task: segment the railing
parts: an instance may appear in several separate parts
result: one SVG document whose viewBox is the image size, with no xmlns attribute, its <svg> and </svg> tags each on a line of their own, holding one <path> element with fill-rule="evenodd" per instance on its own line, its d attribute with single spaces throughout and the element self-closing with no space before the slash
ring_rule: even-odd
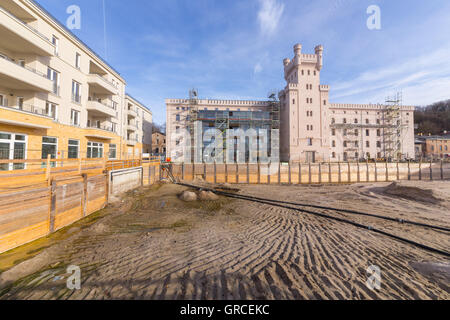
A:
<svg viewBox="0 0 450 320">
<path fill-rule="evenodd" d="M 102 101 L 102 99 L 98 98 L 96 98 L 88 97 L 88 101 L 94 101 L 99 103 L 102 104 L 102 105 L 112 109 L 115 110 L 115 109 L 112 104 L 108 104 Z"/>
<path fill-rule="evenodd" d="M 81 95 L 77 95 L 72 93 L 72 101 L 77 103 L 81 103 Z"/>
<path fill-rule="evenodd" d="M 34 73 L 47 79 L 49 79 L 48 78 L 47 74 L 45 74 L 33 68 L 29 67 L 28 66 L 19 64 L 19 63 L 12 59 L 6 56 L 2 55 L 0 55 L 0 58 L 4 58 L 3 59 L 8 61 L 12 63 L 25 69 Z"/>
<path fill-rule="evenodd" d="M 118 89 L 118 87 L 115 83 L 111 82 L 105 78 L 98 74 L 92 73 L 89 75 L 93 75 L 99 78 L 103 81 L 110 85 L 111 85 L 115 88 Z"/>
<path fill-rule="evenodd" d="M 98 129 L 110 132 L 114 132 L 113 128 L 112 126 L 102 125 L 88 124 L 86 127 L 89 129 Z"/>
<path fill-rule="evenodd" d="M 48 37 L 43 34 L 28 24 L 11 13 L 2 7 L 0 5 L 0 11 L 4 12 L 4 13 L 23 25 L 24 26 L 34 33 L 40 37 L 44 40 L 48 42 L 52 45 L 53 45 Z"/>
<path fill-rule="evenodd" d="M 21 106 L 14 106 L 2 105 L 2 107 L 9 108 L 9 109 L 17 111 L 17 110 L 33 114 L 35 114 L 47 117 L 53 119 L 53 117 L 46 112 L 45 108 L 43 108 L 28 104 L 24 104 Z"/>
</svg>

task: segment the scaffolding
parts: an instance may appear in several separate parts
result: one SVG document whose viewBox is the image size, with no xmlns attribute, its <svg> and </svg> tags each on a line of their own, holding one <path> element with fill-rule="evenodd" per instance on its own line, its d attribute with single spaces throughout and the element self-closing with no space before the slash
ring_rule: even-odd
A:
<svg viewBox="0 0 450 320">
<path fill-rule="evenodd" d="M 194 159 L 194 123 L 200 120 L 203 124 L 208 123 L 209 126 L 219 130 L 221 133 L 223 144 L 222 153 L 226 150 L 227 142 L 227 137 L 226 133 L 228 129 L 242 127 L 255 129 L 260 128 L 275 129 L 279 130 L 280 126 L 280 103 L 275 92 L 270 93 L 268 97 L 267 104 L 268 107 L 266 116 L 258 115 L 258 111 L 235 111 L 221 110 L 209 111 L 210 112 L 214 112 L 214 117 L 204 117 L 204 112 L 209 112 L 207 111 L 200 111 L 199 106 L 198 92 L 195 88 L 189 91 L 188 110 L 187 114 L 184 119 L 186 128 L 189 130 L 191 138 L 191 159 Z M 270 146 L 272 137 L 269 132 L 269 144 Z M 250 157 L 246 152 L 246 160 Z M 220 156 L 220 154 L 216 154 L 215 157 Z M 274 142 L 278 143 L 279 141 Z"/>
<path fill-rule="evenodd" d="M 396 159 L 400 159 L 402 156 L 402 125 L 401 116 L 402 94 L 403 93 L 399 92 L 392 97 L 387 97 L 385 103 L 384 118 L 383 139 L 385 158 L 389 160 Z"/>
<path fill-rule="evenodd" d="M 336 130 L 341 130 L 341 135 L 343 138 L 343 160 L 358 160 L 367 156 L 364 153 L 364 131 L 368 129 L 377 129 L 377 149 L 381 149 L 374 158 L 384 159 L 389 161 L 401 159 L 403 155 L 402 150 L 402 133 L 403 127 L 401 113 L 402 97 L 402 93 L 400 91 L 392 97 L 387 97 L 382 111 L 382 117 L 378 119 L 376 124 L 364 123 L 362 117 L 361 111 L 359 121 L 354 123 L 332 123 L 330 127 Z M 378 142 L 383 143 L 383 145 L 379 147 Z"/>
</svg>

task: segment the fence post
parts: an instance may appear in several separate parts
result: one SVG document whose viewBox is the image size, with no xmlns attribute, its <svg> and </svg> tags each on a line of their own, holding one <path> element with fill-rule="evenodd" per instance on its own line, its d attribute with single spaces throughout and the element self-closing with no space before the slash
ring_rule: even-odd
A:
<svg viewBox="0 0 450 320">
<path fill-rule="evenodd" d="M 261 172 L 260 171 L 260 164 L 259 159 L 257 165 L 258 174 L 257 181 L 259 185 L 261 183 L 260 176 Z"/>
<path fill-rule="evenodd" d="M 203 166 L 204 180 L 207 181 L 207 174 L 206 161 L 205 163 L 204 161 Z"/>
<path fill-rule="evenodd" d="M 422 158 L 421 156 L 419 163 L 419 180 L 422 180 Z"/>
<path fill-rule="evenodd" d="M 49 153 L 47 157 L 46 168 L 46 178 L 48 186 L 50 186 L 51 182 L 50 181 L 51 170 L 51 166 L 50 162 L 51 156 Z"/>
<path fill-rule="evenodd" d="M 348 182 L 351 183 L 351 172 L 350 165 L 349 161 L 347 161 L 348 173 Z"/>
<path fill-rule="evenodd" d="M 369 168 L 368 159 L 366 159 L 366 182 L 369 182 L 370 181 Z"/>
<path fill-rule="evenodd" d="M 408 161 L 408 180 L 411 180 L 411 176 L 410 165 L 410 158 Z"/>
<path fill-rule="evenodd" d="M 387 158 L 385 161 L 385 173 L 386 177 L 384 178 L 386 178 L 386 182 L 389 181 L 388 165 Z"/>
<path fill-rule="evenodd" d="M 192 181 L 196 180 L 195 179 L 195 162 L 193 162 L 192 165 Z"/>
<path fill-rule="evenodd" d="M 341 164 L 339 160 L 338 163 L 338 182 L 341 183 Z"/>
<path fill-rule="evenodd" d="M 51 184 L 50 192 L 50 207 L 49 226 L 49 233 L 53 233 L 54 231 L 55 218 L 56 210 L 56 188 L 57 190 L 56 181 L 54 180 L 52 180 L 50 184 Z"/>
<path fill-rule="evenodd" d="M 444 180 L 443 169 L 443 161 L 441 158 L 440 163 L 440 174 L 441 180 Z"/>
<path fill-rule="evenodd" d="M 319 182 L 321 185 L 322 181 L 322 176 L 321 171 L 322 173 L 321 168 L 321 164 L 319 161 Z"/>
<path fill-rule="evenodd" d="M 357 182 L 360 182 L 360 170 L 359 159 L 357 159 Z"/>
<path fill-rule="evenodd" d="M 400 180 L 399 163 L 398 159 L 397 162 L 396 166 L 397 172 L 397 180 Z"/>
<path fill-rule="evenodd" d="M 374 162 L 375 170 L 375 182 L 378 182 L 378 176 L 377 163 L 375 158 Z"/>
<path fill-rule="evenodd" d="M 298 184 L 301 184 L 302 177 L 301 174 L 301 162 L 299 162 L 299 169 L 298 180 Z"/>
<path fill-rule="evenodd" d="M 246 171 L 247 177 L 247 184 L 251 183 L 250 182 L 249 173 L 249 164 L 247 161 L 247 169 L 246 167 L 247 173 Z"/>
<path fill-rule="evenodd" d="M 281 184 L 281 163 L 279 160 L 278 165 L 278 184 Z"/>
<path fill-rule="evenodd" d="M 328 177 L 329 175 L 328 179 L 329 181 L 327 182 L 332 183 L 332 179 L 331 168 L 331 162 L 329 159 L 328 166 Z"/>
<path fill-rule="evenodd" d="M 312 172 L 311 167 L 311 163 L 309 160 L 308 165 L 309 170 L 308 174 L 309 184 L 312 184 Z"/>
<path fill-rule="evenodd" d="M 289 161 L 288 164 L 288 183 L 291 184 L 291 166 Z"/>
<path fill-rule="evenodd" d="M 229 164 L 225 163 L 225 181 L 227 184 L 228 180 L 228 165 Z"/>
<path fill-rule="evenodd" d="M 182 162 L 181 167 L 181 177 L 183 181 L 184 179 L 184 162 Z"/>
<path fill-rule="evenodd" d="M 239 165 L 240 164 L 236 163 L 236 171 L 235 173 L 236 177 L 235 175 L 236 184 L 240 183 L 239 182 Z"/>
<path fill-rule="evenodd" d="M 218 183 L 217 182 L 217 171 L 216 164 L 216 160 L 214 160 L 214 184 Z"/>
<path fill-rule="evenodd" d="M 270 184 L 270 179 L 271 181 L 270 176 L 271 176 L 270 173 L 271 163 L 269 160 L 268 166 L 267 179 L 267 183 Z"/>
<path fill-rule="evenodd" d="M 430 168 L 429 166 L 430 174 L 430 181 L 433 180 L 432 171 L 432 161 L 433 161 L 431 158 L 430 163 Z"/>
</svg>

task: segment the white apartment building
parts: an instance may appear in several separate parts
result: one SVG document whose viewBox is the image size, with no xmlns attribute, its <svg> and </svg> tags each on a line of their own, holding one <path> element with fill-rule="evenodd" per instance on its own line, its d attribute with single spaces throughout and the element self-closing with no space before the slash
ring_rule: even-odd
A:
<svg viewBox="0 0 450 320">
<path fill-rule="evenodd" d="M 107 153 L 111 159 L 120 159 L 129 157 L 131 147 L 133 155 L 143 153 L 143 140 L 151 142 L 151 131 L 143 130 L 143 124 L 151 126 L 152 118 L 151 112 L 143 105 L 125 94 L 126 81 L 119 73 L 35 2 L 30 0 L 1 0 L 0 5 L 0 158 L 7 159 L 43 159 L 49 154 L 54 158 L 100 157 Z M 127 108 L 130 103 L 140 110 L 138 115 Z M 141 124 L 135 128 L 128 125 L 129 118 Z M 143 137 L 148 132 L 149 138 Z"/>
</svg>

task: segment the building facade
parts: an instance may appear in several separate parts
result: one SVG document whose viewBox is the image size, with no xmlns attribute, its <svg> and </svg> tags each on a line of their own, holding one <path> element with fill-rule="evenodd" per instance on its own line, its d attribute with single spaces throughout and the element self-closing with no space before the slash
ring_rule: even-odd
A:
<svg viewBox="0 0 450 320">
<path fill-rule="evenodd" d="M 142 132 L 136 129 L 141 144 L 128 140 L 130 129 L 127 124 L 131 113 L 128 109 L 127 101 L 135 101 L 125 95 L 126 83 L 122 76 L 41 7 L 32 0 L 3 0 L 0 4 L 0 158 L 5 159 L 44 159 L 49 154 L 54 158 L 94 158 L 108 155 L 112 159 L 128 158 L 130 146 L 134 155 L 142 152 Z M 147 121 L 151 123 L 151 112 L 137 102 L 138 107 L 145 110 Z M 7 165 L 3 165 L 2 169 L 9 169 Z"/>
<path fill-rule="evenodd" d="M 303 54 L 301 44 L 294 45 L 294 56 L 292 60 L 287 58 L 283 60 L 286 87 L 278 93 L 280 112 L 273 112 L 269 101 L 207 100 L 197 100 L 196 110 L 227 112 L 243 111 L 252 113 L 257 112 L 265 112 L 269 114 L 268 123 L 279 123 L 279 149 L 281 161 L 297 162 L 334 161 L 348 161 L 380 158 L 385 159 L 402 159 L 415 157 L 414 138 L 414 106 L 401 106 L 401 97 L 390 98 L 385 105 L 375 104 L 345 104 L 329 102 L 330 86 L 321 84 L 320 75 L 323 65 L 323 46 L 316 46 L 314 54 Z M 176 142 L 170 137 L 178 130 L 187 126 L 193 119 L 186 120 L 193 106 L 188 99 L 166 99 L 168 149 L 169 153 Z M 214 121 L 219 115 L 218 113 L 209 120 Z"/>
<path fill-rule="evenodd" d="M 125 134 L 127 146 L 127 154 L 130 155 L 134 152 L 135 156 L 141 153 L 149 153 L 152 145 L 152 113 L 141 103 L 139 101 L 128 94 L 126 94 L 125 101 L 125 107 L 127 111 L 127 115 L 124 121 L 124 125 L 125 129 L 123 134 Z"/>
<path fill-rule="evenodd" d="M 152 135 L 152 145 L 151 154 L 157 156 L 161 156 L 166 154 L 166 136 L 163 134 L 159 132 L 154 132 Z"/>
<path fill-rule="evenodd" d="M 421 144 L 422 158 L 431 159 L 446 159 L 450 158 L 450 136 L 444 136 L 416 136 L 416 145 Z"/>
</svg>

